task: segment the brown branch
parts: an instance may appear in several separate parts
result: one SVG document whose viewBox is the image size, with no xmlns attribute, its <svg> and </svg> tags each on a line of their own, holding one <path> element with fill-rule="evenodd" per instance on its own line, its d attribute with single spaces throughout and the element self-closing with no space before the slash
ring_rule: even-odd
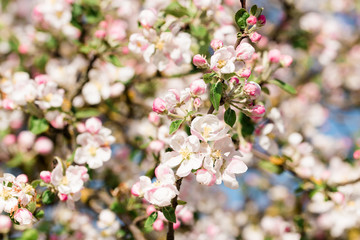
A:
<svg viewBox="0 0 360 240">
<path fill-rule="evenodd" d="M 175 239 L 174 234 L 174 232 L 173 223 L 169 221 L 168 224 L 167 240 L 173 240 Z M 172 199 L 171 203 L 172 201 L 172 206 L 174 209 L 175 210 L 178 204 L 177 202 L 178 196 L 176 196 Z M 179 192 L 180 190 L 181 185 L 182 181 L 182 178 L 181 178 L 176 181 L 176 186 L 178 190 Z"/>
<path fill-rule="evenodd" d="M 240 1 L 242 8 L 244 8 L 246 11 L 246 0 L 240 0 Z"/>
</svg>

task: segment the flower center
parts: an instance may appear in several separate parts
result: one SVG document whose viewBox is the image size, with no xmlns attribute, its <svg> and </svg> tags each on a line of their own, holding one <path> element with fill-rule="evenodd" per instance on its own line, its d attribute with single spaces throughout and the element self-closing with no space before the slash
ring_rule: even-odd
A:
<svg viewBox="0 0 360 240">
<path fill-rule="evenodd" d="M 191 155 L 191 153 L 186 147 L 185 149 L 181 149 L 180 153 L 182 156 L 183 160 L 189 160 Z"/>
<path fill-rule="evenodd" d="M 217 64 L 218 66 L 217 67 L 221 69 L 222 68 L 226 65 L 227 62 L 224 60 L 218 60 Z"/>
<path fill-rule="evenodd" d="M 162 50 L 164 46 L 164 43 L 162 41 L 158 41 L 155 46 L 156 48 L 157 49 Z"/>
<path fill-rule="evenodd" d="M 69 183 L 67 178 L 65 175 L 61 181 L 61 184 L 64 185 L 68 185 L 68 183 Z"/>
<path fill-rule="evenodd" d="M 92 156 L 96 156 L 96 151 L 97 149 L 95 147 L 91 146 L 88 151 L 89 151 L 90 155 Z"/>
<path fill-rule="evenodd" d="M 50 102 L 53 96 L 53 95 L 54 94 L 50 93 L 48 94 L 44 97 L 45 101 Z"/>
<path fill-rule="evenodd" d="M 211 131 L 211 128 L 208 126 L 204 126 L 203 129 L 203 136 L 206 140 L 208 138 Z"/>
</svg>

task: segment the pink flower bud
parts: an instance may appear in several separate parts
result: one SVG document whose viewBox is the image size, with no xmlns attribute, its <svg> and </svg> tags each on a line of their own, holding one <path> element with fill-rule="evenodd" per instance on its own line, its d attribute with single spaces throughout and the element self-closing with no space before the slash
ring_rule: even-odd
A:
<svg viewBox="0 0 360 240">
<path fill-rule="evenodd" d="M 262 25 L 265 25 L 266 23 L 266 17 L 264 15 L 260 15 L 258 18 L 258 23 Z"/>
<path fill-rule="evenodd" d="M 246 153 L 250 153 L 252 149 L 252 144 L 248 142 L 245 142 L 245 144 L 241 144 L 240 147 L 240 151 Z"/>
<path fill-rule="evenodd" d="M 207 66 L 208 64 L 206 58 L 202 56 L 199 54 L 198 54 L 194 56 L 193 59 L 193 63 L 196 67 L 203 68 Z"/>
<path fill-rule="evenodd" d="M 14 217 L 15 221 L 16 221 L 21 225 L 28 225 L 32 223 L 33 216 L 31 212 L 24 208 L 20 208 L 15 212 Z"/>
<path fill-rule="evenodd" d="M 206 92 L 206 88 L 207 86 L 205 82 L 203 81 L 205 80 L 200 79 L 198 80 L 196 80 L 191 83 L 190 88 L 191 93 L 195 95 L 201 95 L 205 93 Z"/>
<path fill-rule="evenodd" d="M 162 220 L 158 219 L 153 223 L 153 229 L 156 231 L 162 231 L 164 228 L 164 224 Z"/>
<path fill-rule="evenodd" d="M 154 205 L 149 205 L 146 210 L 147 215 L 150 216 L 152 213 L 157 211 Z"/>
<path fill-rule="evenodd" d="M 27 150 L 31 148 L 33 144 L 35 139 L 35 135 L 32 132 L 28 131 L 22 131 L 18 136 L 18 143 L 21 149 L 22 148 L 23 150 Z"/>
<path fill-rule="evenodd" d="M 215 184 L 216 178 L 215 174 L 212 173 L 205 169 L 198 169 L 196 173 L 196 181 L 202 184 L 209 186 L 211 186 Z"/>
<path fill-rule="evenodd" d="M 240 82 L 240 80 L 236 77 L 231 77 L 230 82 L 231 83 L 235 84 L 239 84 Z"/>
<path fill-rule="evenodd" d="M 129 54 L 130 51 L 128 47 L 127 46 L 123 46 L 125 47 L 122 47 L 122 54 L 126 55 Z"/>
<path fill-rule="evenodd" d="M 5 136 L 2 141 L 4 145 L 5 144 L 7 146 L 8 146 L 12 145 L 16 143 L 16 136 L 13 134 L 9 134 Z"/>
<path fill-rule="evenodd" d="M 40 174 L 40 178 L 46 183 L 50 183 L 51 179 L 51 172 L 49 171 L 41 171 Z"/>
<path fill-rule="evenodd" d="M 136 182 L 132 187 L 131 190 L 131 194 L 137 197 L 140 196 L 140 182 Z"/>
<path fill-rule="evenodd" d="M 210 45 L 214 51 L 215 51 L 223 47 L 223 42 L 220 40 L 215 39 L 211 41 Z"/>
<path fill-rule="evenodd" d="M 107 28 L 108 24 L 106 21 L 102 21 L 99 23 L 99 27 L 105 29 Z"/>
<path fill-rule="evenodd" d="M 94 32 L 96 33 L 94 34 L 96 38 L 100 39 L 104 39 L 106 36 L 106 31 L 101 29 Z"/>
<path fill-rule="evenodd" d="M 178 229 L 180 227 L 181 223 L 178 219 L 176 219 L 176 223 L 174 224 L 173 225 L 174 230 Z"/>
<path fill-rule="evenodd" d="M 245 70 L 244 68 L 240 74 L 241 77 L 248 79 L 250 77 L 251 73 L 251 69 L 249 68 L 245 68 Z"/>
<path fill-rule="evenodd" d="M 102 127 L 102 122 L 97 118 L 93 117 L 85 121 L 85 127 L 88 132 L 92 134 L 97 134 L 100 130 Z"/>
<path fill-rule="evenodd" d="M 11 220 L 8 216 L 4 215 L 0 215 L 0 233 L 6 234 L 7 233 L 10 231 L 12 225 L 12 221 Z"/>
<path fill-rule="evenodd" d="M 82 133 L 86 131 L 86 129 L 85 124 L 81 122 L 82 123 L 77 123 L 76 128 L 79 133 Z"/>
<path fill-rule="evenodd" d="M 195 98 L 194 101 L 194 106 L 195 108 L 199 108 L 201 105 L 201 99 L 199 98 Z"/>
<path fill-rule="evenodd" d="M 343 193 L 339 192 L 334 192 L 336 193 L 331 194 L 331 198 L 335 203 L 340 204 L 344 203 L 345 197 Z"/>
<path fill-rule="evenodd" d="M 254 68 L 255 72 L 260 73 L 264 71 L 264 67 L 262 66 L 257 66 Z"/>
<path fill-rule="evenodd" d="M 253 117 L 256 119 L 260 118 L 264 116 L 265 112 L 266 111 L 264 106 L 262 105 L 257 105 L 253 106 L 251 110 L 252 116 Z"/>
<path fill-rule="evenodd" d="M 20 46 L 19 44 L 18 50 L 20 54 L 24 54 L 28 53 L 28 46 L 21 44 Z"/>
<path fill-rule="evenodd" d="M 152 9 L 148 9 L 141 11 L 141 12 L 139 16 L 139 21 L 142 26 L 146 28 L 150 28 L 154 25 L 157 20 L 157 13 L 155 9 L 151 8 Z"/>
<path fill-rule="evenodd" d="M 157 125 L 160 123 L 160 117 L 157 113 L 153 112 L 150 112 L 148 116 L 148 119 L 152 124 Z"/>
<path fill-rule="evenodd" d="M 280 61 L 281 65 L 285 67 L 289 67 L 292 63 L 293 62 L 293 58 L 291 56 L 287 55 L 282 55 L 280 59 Z"/>
<path fill-rule="evenodd" d="M 261 92 L 261 87 L 256 83 L 251 81 L 251 82 L 245 84 L 243 90 L 246 95 L 250 97 L 250 99 L 254 100 L 258 98 L 260 96 Z"/>
<path fill-rule="evenodd" d="M 45 84 L 50 81 L 50 80 L 49 76 L 44 74 L 39 74 L 41 75 L 36 76 L 34 80 L 35 80 L 35 82 L 39 85 Z"/>
<path fill-rule="evenodd" d="M 43 155 L 49 154 L 53 149 L 53 143 L 49 138 L 42 136 L 44 137 L 39 137 L 36 141 L 34 146 L 34 150 L 39 153 Z"/>
<path fill-rule="evenodd" d="M 26 174 L 21 174 L 16 177 L 16 181 L 20 183 L 27 183 L 28 182 L 28 178 Z"/>
<path fill-rule="evenodd" d="M 269 51 L 268 56 L 269 61 L 273 63 L 278 63 L 280 61 L 281 53 L 278 49 L 273 49 Z"/>
<path fill-rule="evenodd" d="M 158 153 L 163 149 L 165 144 L 163 144 L 165 143 L 159 140 L 155 140 L 153 141 L 149 144 L 148 148 L 151 152 Z"/>
<path fill-rule="evenodd" d="M 10 99 L 5 98 L 4 100 L 3 98 L 2 104 L 3 108 L 7 110 L 12 110 L 16 107 L 15 106 L 14 102 Z"/>
<path fill-rule="evenodd" d="M 247 60 L 251 59 L 252 55 L 255 53 L 255 49 L 248 43 L 246 43 L 242 42 L 236 49 L 236 53 L 237 59 L 242 60 Z"/>
<path fill-rule="evenodd" d="M 246 21 L 247 21 L 247 24 L 250 25 L 255 25 L 257 22 L 257 18 L 254 16 L 249 16 Z"/>
<path fill-rule="evenodd" d="M 261 35 L 256 32 L 254 32 L 250 34 L 250 40 L 255 43 L 259 42 L 261 40 L 262 36 L 263 35 Z"/>
<path fill-rule="evenodd" d="M 69 197 L 65 194 L 59 193 L 58 196 L 60 201 L 64 201 L 63 202 L 67 200 L 68 198 Z"/>
<path fill-rule="evenodd" d="M 152 110 L 157 113 L 161 114 L 162 113 L 166 110 L 166 103 L 163 99 L 159 98 L 156 98 L 153 103 L 153 105 Z"/>
<path fill-rule="evenodd" d="M 360 149 L 356 150 L 353 154 L 353 157 L 354 159 L 359 160 L 360 158 Z"/>
</svg>

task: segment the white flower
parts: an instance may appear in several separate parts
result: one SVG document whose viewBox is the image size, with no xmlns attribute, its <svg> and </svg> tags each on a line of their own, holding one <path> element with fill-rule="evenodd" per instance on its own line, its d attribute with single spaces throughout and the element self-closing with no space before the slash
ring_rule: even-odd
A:
<svg viewBox="0 0 360 240">
<path fill-rule="evenodd" d="M 150 43 L 149 42 L 143 35 L 139 33 L 135 33 L 130 36 L 129 43 L 128 48 L 129 46 L 129 50 L 135 53 L 140 54 L 144 52 L 148 47 Z"/>
<path fill-rule="evenodd" d="M 228 164 L 225 169 L 222 175 L 222 179 L 225 185 L 226 186 L 232 189 L 235 189 L 239 187 L 239 185 L 236 179 L 235 174 L 240 174 L 246 172 L 248 168 L 247 167 L 244 162 L 243 162 L 239 156 L 235 155 Z"/>
<path fill-rule="evenodd" d="M 168 152 L 164 154 L 163 161 L 164 164 L 172 168 L 179 166 L 175 174 L 181 177 L 185 177 L 189 175 L 193 169 L 195 170 L 201 167 L 203 159 L 203 155 L 199 152 L 200 150 L 200 143 L 199 139 L 195 136 L 189 136 L 184 132 L 177 132 L 172 138 L 170 142 L 170 146 L 175 150 L 172 152 Z"/>
<path fill-rule="evenodd" d="M 119 221 L 117 221 L 115 213 L 108 209 L 105 209 L 101 211 L 99 215 L 99 220 L 97 221 L 97 225 L 102 231 L 101 230 L 101 234 L 103 237 L 107 237 L 114 236 L 120 228 L 120 224 Z"/>
<path fill-rule="evenodd" d="M 227 46 L 229 47 L 225 47 L 221 48 L 214 53 L 211 58 L 210 63 L 210 68 L 214 70 L 219 71 L 226 74 L 229 73 L 235 72 L 235 64 L 234 62 L 236 58 L 236 55 L 235 50 L 233 46 Z"/>
<path fill-rule="evenodd" d="M 28 225 L 32 223 L 33 221 L 33 217 L 32 213 L 25 208 L 21 208 L 17 210 L 14 215 L 14 219 L 21 225 Z"/>
<path fill-rule="evenodd" d="M 63 169 L 61 164 L 58 164 L 54 169 L 51 174 L 51 183 L 57 188 L 60 193 L 67 195 L 72 195 L 76 194 L 80 192 L 84 185 L 84 180 L 88 179 L 87 169 L 85 167 L 81 166 L 70 166 L 66 169 L 65 174 L 64 176 L 63 173 Z"/>
<path fill-rule="evenodd" d="M 56 83 L 52 81 L 43 84 L 39 84 L 38 87 L 38 99 L 40 99 L 34 102 L 42 109 L 48 109 L 52 107 L 56 108 L 61 106 L 63 102 L 64 90 L 62 89 L 58 89 L 58 87 Z"/>
<path fill-rule="evenodd" d="M 191 134 L 197 136 L 200 140 L 207 141 L 213 141 L 218 140 L 225 137 L 226 136 L 229 129 L 229 127 L 219 120 L 216 116 L 211 114 L 207 114 L 207 115 L 197 117 L 192 121 L 191 126 Z"/>
</svg>

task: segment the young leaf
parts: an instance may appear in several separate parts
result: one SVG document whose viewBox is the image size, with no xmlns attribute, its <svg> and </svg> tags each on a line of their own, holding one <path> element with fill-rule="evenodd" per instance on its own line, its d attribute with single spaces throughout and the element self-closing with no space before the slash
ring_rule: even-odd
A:
<svg viewBox="0 0 360 240">
<path fill-rule="evenodd" d="M 113 65 L 118 67 L 122 67 L 122 65 L 120 61 L 117 56 L 116 56 L 112 54 L 107 57 L 107 61 L 108 61 L 113 64 Z"/>
<path fill-rule="evenodd" d="M 178 130 L 183 121 L 184 120 L 176 120 L 172 122 L 170 126 L 170 130 L 169 132 L 170 136 L 172 134 L 177 130 Z"/>
<path fill-rule="evenodd" d="M 208 73 L 203 75 L 203 79 L 205 82 L 206 83 L 210 83 L 212 79 L 216 76 L 216 73 Z"/>
<path fill-rule="evenodd" d="M 169 14 L 179 18 L 180 17 L 187 15 L 189 15 L 188 10 L 177 2 L 176 0 L 175 2 L 173 2 L 169 5 L 168 6 L 165 10 L 165 14 Z"/>
<path fill-rule="evenodd" d="M 169 206 L 162 208 L 162 211 L 165 217 L 169 222 L 176 223 L 176 219 L 175 210 L 173 207 Z"/>
<path fill-rule="evenodd" d="M 37 135 L 42 133 L 48 130 L 49 126 L 49 125 L 46 119 L 43 118 L 39 119 L 33 116 L 31 116 L 31 118 L 29 120 L 29 128 L 31 132 Z"/>
<path fill-rule="evenodd" d="M 78 111 L 76 111 L 75 116 L 75 117 L 79 119 L 83 118 L 87 118 L 96 116 L 100 115 L 100 111 L 98 109 L 94 108 L 84 108 L 86 109 L 82 109 Z"/>
<path fill-rule="evenodd" d="M 38 210 L 40 211 L 36 211 L 34 215 L 37 219 L 39 219 L 43 217 L 44 215 L 44 211 L 42 210 Z"/>
<path fill-rule="evenodd" d="M 292 86 L 278 79 L 272 79 L 274 80 L 269 80 L 269 83 L 273 84 L 279 87 L 285 91 L 291 94 L 296 94 L 297 92 Z"/>
<path fill-rule="evenodd" d="M 213 105 L 215 110 L 218 110 L 220 105 L 220 102 L 222 94 L 222 83 L 220 82 L 215 83 L 217 84 L 211 84 L 210 96 L 210 100 L 212 104 Z"/>
<path fill-rule="evenodd" d="M 255 129 L 255 128 L 254 124 L 250 118 L 243 113 L 240 113 L 239 116 L 239 120 L 241 124 L 241 133 L 244 137 L 249 136 L 252 134 Z"/>
<path fill-rule="evenodd" d="M 45 204 L 50 204 L 54 201 L 55 195 L 52 191 L 48 190 L 45 190 L 42 195 L 42 202 Z"/>
<path fill-rule="evenodd" d="M 256 16 L 257 10 L 257 5 L 253 5 L 250 10 L 251 15 Z"/>
<path fill-rule="evenodd" d="M 177 200 L 178 205 L 185 205 L 188 203 L 185 201 L 181 200 Z"/>
<path fill-rule="evenodd" d="M 240 10 L 236 12 L 235 17 L 235 21 L 237 25 L 238 25 L 241 30 L 244 30 L 245 29 L 247 25 L 246 21 L 247 19 L 250 15 L 246 10 L 242 8 L 241 10 L 240 8 Z"/>
<path fill-rule="evenodd" d="M 224 115 L 224 119 L 225 123 L 227 123 L 232 128 L 236 121 L 236 115 L 235 111 L 230 108 L 228 108 L 225 113 Z"/>
<path fill-rule="evenodd" d="M 151 215 L 146 219 L 144 227 L 147 228 L 153 227 L 152 226 L 153 224 L 156 220 L 158 216 L 158 212 L 154 211 L 156 212 L 151 213 Z"/>
</svg>

